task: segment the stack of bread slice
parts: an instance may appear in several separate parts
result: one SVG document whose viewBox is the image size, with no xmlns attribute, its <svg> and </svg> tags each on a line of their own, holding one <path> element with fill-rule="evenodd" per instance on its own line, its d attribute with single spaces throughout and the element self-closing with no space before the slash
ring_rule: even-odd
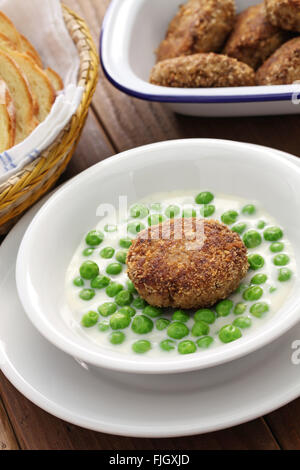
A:
<svg viewBox="0 0 300 470">
<path fill-rule="evenodd" d="M 63 87 L 63 83 L 59 75 L 53 70 L 49 68 L 44 69 L 42 61 L 37 51 L 27 38 L 21 35 L 7 16 L 0 12 L 0 153 L 23 141 L 47 116 L 50 112 L 57 94 Z"/>
</svg>

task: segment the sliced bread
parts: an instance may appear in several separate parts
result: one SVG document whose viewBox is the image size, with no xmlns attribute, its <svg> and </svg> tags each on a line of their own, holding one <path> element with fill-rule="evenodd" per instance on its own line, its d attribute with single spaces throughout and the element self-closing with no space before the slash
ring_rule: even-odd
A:
<svg viewBox="0 0 300 470">
<path fill-rule="evenodd" d="M 33 114 L 33 100 L 29 85 L 25 77 L 20 68 L 16 63 L 9 55 L 2 51 L 0 51 L 0 77 L 6 82 L 14 104 L 16 113 L 16 130 L 15 143 L 17 144 L 23 140 L 32 132 L 36 125 Z"/>
<path fill-rule="evenodd" d="M 15 140 L 15 131 L 16 127 L 15 110 L 13 102 L 10 94 L 8 88 L 3 80 L 0 80 L 0 153 L 1 153 L 10 148 L 13 147 Z"/>
<path fill-rule="evenodd" d="M 53 70 L 54 69 L 48 68 L 44 70 L 44 71 L 48 77 L 51 82 L 54 89 L 57 92 L 61 91 L 64 87 L 63 81 L 62 80 L 58 73 Z"/>
<path fill-rule="evenodd" d="M 43 64 L 40 56 L 32 44 L 25 36 L 21 35 L 21 52 L 23 52 L 30 56 L 38 66 L 42 69 L 43 69 Z"/>
<path fill-rule="evenodd" d="M 0 28 L 1 34 L 5 35 L 15 46 L 17 50 L 22 50 L 21 40 L 21 36 L 10 19 L 2 12 L 0 10 Z"/>
<path fill-rule="evenodd" d="M 51 83 L 47 76 L 30 57 L 23 53 L 11 50 L 7 52 L 12 59 L 16 62 L 27 79 L 29 84 L 30 89 L 35 100 L 34 104 L 35 114 L 39 122 L 43 122 L 50 112 L 55 98 L 55 93 Z"/>
</svg>

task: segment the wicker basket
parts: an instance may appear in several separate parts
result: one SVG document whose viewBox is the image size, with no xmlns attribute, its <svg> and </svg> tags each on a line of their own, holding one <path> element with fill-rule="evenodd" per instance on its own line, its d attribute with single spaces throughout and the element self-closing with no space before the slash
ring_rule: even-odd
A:
<svg viewBox="0 0 300 470">
<path fill-rule="evenodd" d="M 73 154 L 85 123 L 90 103 L 97 85 L 99 69 L 99 61 L 97 51 L 86 23 L 67 7 L 63 6 L 63 12 L 66 25 L 77 48 L 80 58 L 80 68 L 78 80 L 78 85 L 84 87 L 83 97 L 78 109 L 67 126 L 61 132 L 54 142 L 33 162 L 26 166 L 0 186 L 0 234 L 5 234 L 24 212 L 46 193 L 55 183 L 65 169 Z"/>
</svg>

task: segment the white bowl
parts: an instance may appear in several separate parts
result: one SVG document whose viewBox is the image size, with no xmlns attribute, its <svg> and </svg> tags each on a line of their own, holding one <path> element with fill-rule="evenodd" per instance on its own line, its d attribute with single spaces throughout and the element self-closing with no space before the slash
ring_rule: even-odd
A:
<svg viewBox="0 0 300 470">
<path fill-rule="evenodd" d="M 100 43 L 100 56 L 102 65 L 107 78 L 120 90 L 132 96 L 145 100 L 166 103 L 173 111 L 184 114 L 202 116 L 237 116 L 279 114 L 294 114 L 300 112 L 299 100 L 300 94 L 300 83 L 292 85 L 270 86 L 193 89 L 159 87 L 149 83 L 150 72 L 155 62 L 155 56 L 154 52 L 160 42 L 164 37 L 168 24 L 178 9 L 179 0 L 112 0 L 103 24 Z M 239 12 L 252 5 L 257 4 L 257 0 L 236 0 L 237 8 Z"/>
<path fill-rule="evenodd" d="M 165 373 L 182 372 L 205 368 L 233 360 L 260 348 L 280 336 L 295 324 L 300 319 L 300 279 L 296 277 L 293 290 L 283 307 L 259 328 L 235 342 L 193 355 L 154 358 L 127 356 L 114 351 L 105 350 L 72 330 L 63 320 L 61 310 L 64 300 L 64 281 L 67 267 L 77 247 L 87 231 L 96 226 L 99 221 L 95 211 L 100 203 L 111 203 L 117 206 L 119 194 L 128 196 L 130 204 L 154 192 L 208 188 L 216 192 L 235 195 L 251 200 L 257 200 L 283 227 L 295 250 L 296 263 L 300 266 L 300 200 L 299 196 L 300 180 L 300 168 L 283 158 L 271 149 L 231 141 L 196 139 L 190 140 L 170 141 L 146 146 L 125 152 L 104 161 L 83 172 L 65 185 L 52 196 L 39 211 L 26 232 L 19 251 L 16 272 L 18 293 L 27 315 L 36 327 L 45 337 L 59 348 L 86 363 L 115 370 L 139 373 Z"/>
</svg>

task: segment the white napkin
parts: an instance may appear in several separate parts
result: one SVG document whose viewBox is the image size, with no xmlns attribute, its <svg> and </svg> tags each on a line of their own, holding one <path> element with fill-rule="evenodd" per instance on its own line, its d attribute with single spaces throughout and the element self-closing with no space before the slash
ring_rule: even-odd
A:
<svg viewBox="0 0 300 470">
<path fill-rule="evenodd" d="M 69 121 L 79 105 L 82 97 L 83 87 L 77 87 L 77 78 L 80 64 L 77 50 L 70 36 L 65 24 L 62 13 L 61 5 L 59 0 L 0 0 L 0 8 L 13 22 L 18 30 L 30 40 L 41 56 L 45 67 L 50 67 L 60 74 L 64 82 L 64 89 L 57 98 L 48 117 L 24 141 L 0 155 L 0 183 L 2 183 L 28 163 L 36 159 L 44 149 L 49 146 Z"/>
</svg>

